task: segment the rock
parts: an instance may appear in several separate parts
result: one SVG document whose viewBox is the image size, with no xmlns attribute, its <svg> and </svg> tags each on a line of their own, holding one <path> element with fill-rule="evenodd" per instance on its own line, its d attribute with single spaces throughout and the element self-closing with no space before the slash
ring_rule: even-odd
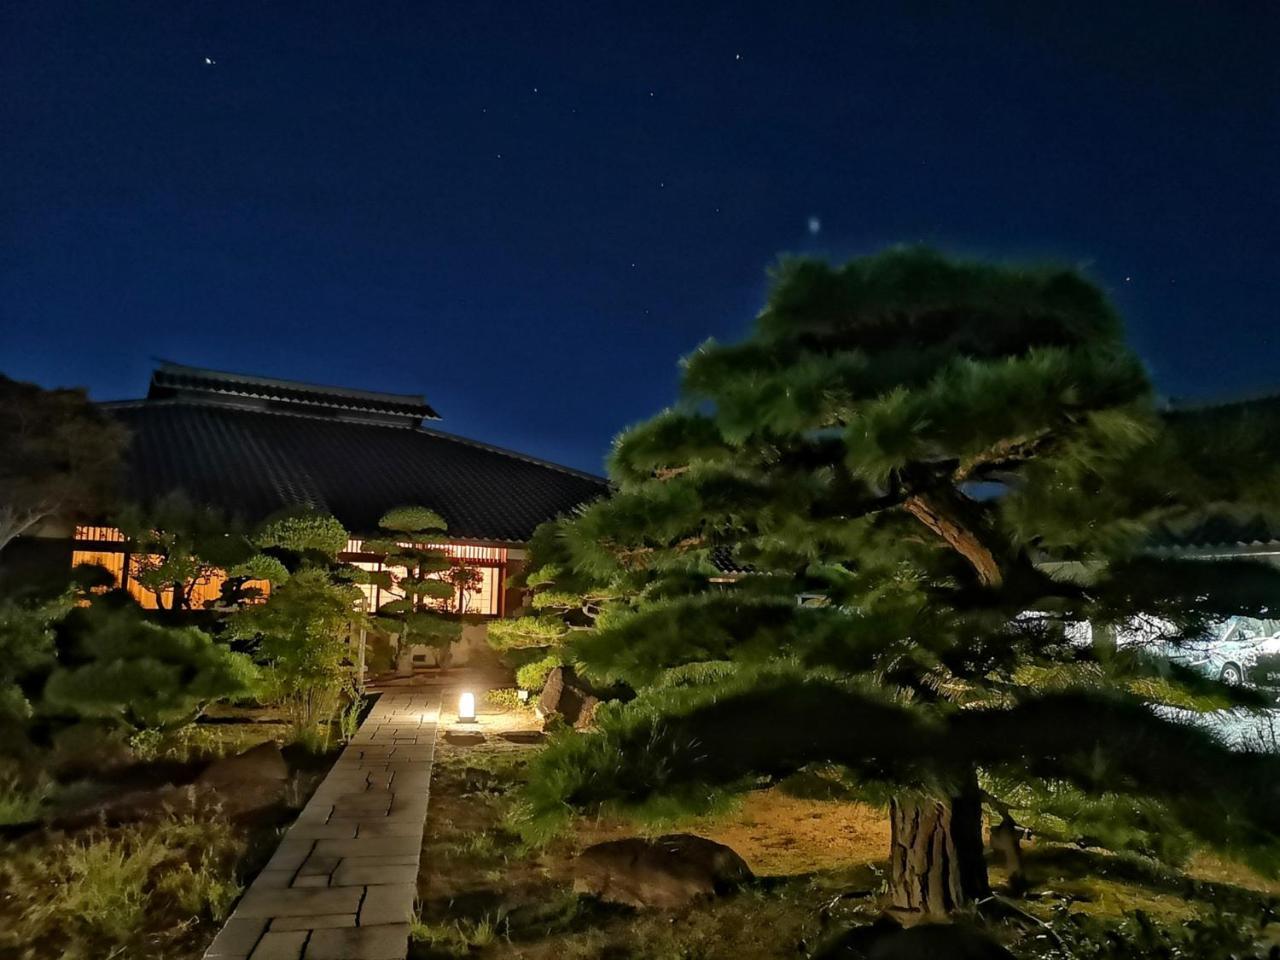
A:
<svg viewBox="0 0 1280 960">
<path fill-rule="evenodd" d="M 214 761 L 198 776 L 196 784 L 226 791 L 234 790 L 243 785 L 267 782 L 285 782 L 289 776 L 289 770 L 278 745 L 271 740 L 258 745 L 239 755 Z"/>
<path fill-rule="evenodd" d="M 573 862 L 574 892 L 590 894 L 602 900 L 641 908 L 678 909 L 698 899 L 724 893 L 752 879 L 752 873 L 742 858 L 727 846 L 693 835 L 680 834 L 660 837 L 656 839 L 632 838 L 596 844 L 583 851 Z"/>
<path fill-rule="evenodd" d="M 546 721 L 557 715 L 567 724 L 577 729 L 584 729 L 590 725 L 594 712 L 603 697 L 589 683 L 578 676 L 571 666 L 559 666 L 550 671 L 537 704 L 537 714 Z"/>
<path fill-rule="evenodd" d="M 965 925 L 928 923 L 903 928 L 891 920 L 882 920 L 873 925 L 851 930 L 815 955 L 815 960 L 1014 960 L 1013 954 L 983 933 Z"/>
</svg>

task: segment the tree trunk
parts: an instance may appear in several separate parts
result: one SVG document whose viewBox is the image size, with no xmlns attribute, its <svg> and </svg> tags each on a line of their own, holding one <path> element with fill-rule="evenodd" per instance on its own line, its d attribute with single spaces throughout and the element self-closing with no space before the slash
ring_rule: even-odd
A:
<svg viewBox="0 0 1280 960">
<path fill-rule="evenodd" d="M 915 493 L 903 502 L 903 507 L 968 561 L 984 587 L 994 588 L 1002 585 L 1003 577 L 999 566 L 991 551 L 970 527 L 961 522 L 956 509 L 950 509 L 936 497 Z"/>
<path fill-rule="evenodd" d="M 892 798 L 890 806 L 892 835 L 889 886 L 892 912 L 906 923 L 939 919 L 990 894 L 983 847 L 981 800 L 975 783 L 961 795 L 944 799 L 912 796 Z"/>
</svg>

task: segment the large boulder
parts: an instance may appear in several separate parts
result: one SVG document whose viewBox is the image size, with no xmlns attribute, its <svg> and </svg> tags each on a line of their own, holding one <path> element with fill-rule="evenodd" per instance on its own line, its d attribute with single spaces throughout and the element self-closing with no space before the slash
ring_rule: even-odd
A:
<svg viewBox="0 0 1280 960">
<path fill-rule="evenodd" d="M 536 706 L 538 716 L 548 723 L 554 716 L 575 729 L 586 729 L 591 726 L 595 710 L 601 702 L 613 700 L 627 700 L 634 696 L 633 692 L 623 685 L 619 684 L 609 687 L 600 687 L 577 675 L 572 666 L 557 666 L 550 671 Z"/>
<path fill-rule="evenodd" d="M 289 769 L 278 745 L 273 740 L 259 744 L 239 755 L 214 761 L 198 776 L 196 784 L 224 791 L 233 791 L 244 785 L 259 785 L 265 783 L 278 782 L 282 784 L 289 778 Z"/>
<path fill-rule="evenodd" d="M 961 924 L 926 923 L 904 928 L 889 919 L 849 931 L 815 955 L 815 960 L 1014 960 L 1013 954 L 982 932 Z"/>
<path fill-rule="evenodd" d="M 537 704 L 537 714 L 546 721 L 557 715 L 567 724 L 579 729 L 588 726 L 600 699 L 584 681 L 579 678 L 571 666 L 559 666 L 550 671 Z"/>
<path fill-rule="evenodd" d="M 727 892 L 752 879 L 752 873 L 740 856 L 726 846 L 698 836 L 680 834 L 663 836 L 656 839 L 634 838 L 606 842 L 587 847 L 573 863 L 574 890 L 606 901 L 642 908 L 676 909 L 684 907 L 697 899 Z"/>
</svg>

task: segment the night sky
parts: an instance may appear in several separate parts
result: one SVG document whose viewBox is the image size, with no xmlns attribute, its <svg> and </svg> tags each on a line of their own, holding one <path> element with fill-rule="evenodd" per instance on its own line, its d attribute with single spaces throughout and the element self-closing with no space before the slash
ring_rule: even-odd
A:
<svg viewBox="0 0 1280 960">
<path fill-rule="evenodd" d="M 597 472 L 613 434 L 672 401 L 679 358 L 708 336 L 739 337 L 762 301 L 765 269 L 782 251 L 843 257 L 909 241 L 990 257 L 1044 257 L 1083 266 L 1112 293 L 1164 393 L 1208 397 L 1280 386 L 1280 192 L 1280 6 L 1273 2 L 1121 3 L 642 3 L 152 2 L 38 0 L 0 4 L 0 372 L 48 385 L 85 385 L 98 400 L 142 396 L 154 356 L 221 369 L 424 395 L 443 414 L 442 428 Z"/>
</svg>

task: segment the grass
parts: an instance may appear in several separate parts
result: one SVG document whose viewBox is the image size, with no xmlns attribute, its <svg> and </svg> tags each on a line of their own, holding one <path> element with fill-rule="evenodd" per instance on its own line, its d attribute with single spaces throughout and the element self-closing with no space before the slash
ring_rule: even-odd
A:
<svg viewBox="0 0 1280 960">
<path fill-rule="evenodd" d="M 41 777 L 35 785 L 27 783 L 15 773 L 0 777 L 0 827 L 34 822 L 40 819 L 46 804 L 55 792 L 54 784 L 46 778 Z"/>
<path fill-rule="evenodd" d="M 592 960 L 604 956 L 643 960 L 759 960 L 780 956 L 813 956 L 847 929 L 868 924 L 878 916 L 890 836 L 884 811 L 867 805 L 775 789 L 752 792 L 733 808 L 683 823 L 677 828 L 725 843 L 745 858 L 759 879 L 735 894 L 704 901 L 682 912 L 634 911 L 574 894 L 571 859 L 584 845 L 644 832 L 631 824 L 605 819 L 575 820 L 569 835 L 539 849 L 524 846 L 510 821 L 532 758 L 540 747 L 491 736 L 478 745 L 438 743 L 419 892 L 421 903 L 411 955 L 416 960 L 462 956 L 485 960 Z M 1266 882 L 1235 865 L 1200 856 L 1182 873 L 1136 858 L 1031 843 L 1026 853 L 1034 890 L 1017 907 L 1061 932 L 1075 960 L 1134 960 L 1150 956 L 1247 960 L 1268 955 L 1251 948 L 1253 940 L 1272 931 L 1269 921 L 1280 884 Z M 992 928 L 1021 960 L 1064 960 L 1042 928 L 1025 918 L 1000 920 Z M 504 723 L 533 723 L 509 709 Z M 1215 938 L 1224 944 L 1218 952 L 1204 952 Z M 995 869 L 991 879 L 998 886 L 1006 879 Z"/>
<path fill-rule="evenodd" d="M 195 921 L 223 919 L 241 889 L 235 870 L 248 845 L 231 824 L 218 819 L 176 818 L 112 829 L 98 827 L 78 835 L 51 834 L 7 852 L 0 867 L 0 881 L 11 913 L 0 936 L 0 947 L 14 949 L 24 945 L 41 944 L 41 955 L 75 958 L 97 956 L 103 947 L 141 947 L 146 933 L 157 928 L 178 936 Z"/>
<path fill-rule="evenodd" d="M 487 915 L 475 920 L 461 919 L 448 922 L 431 922 L 414 915 L 410 923 L 410 939 L 412 943 L 425 945 L 436 952 L 451 956 L 463 956 L 475 949 L 486 947 L 494 943 L 498 938 L 503 917 L 499 912 L 491 916 Z"/>
</svg>

